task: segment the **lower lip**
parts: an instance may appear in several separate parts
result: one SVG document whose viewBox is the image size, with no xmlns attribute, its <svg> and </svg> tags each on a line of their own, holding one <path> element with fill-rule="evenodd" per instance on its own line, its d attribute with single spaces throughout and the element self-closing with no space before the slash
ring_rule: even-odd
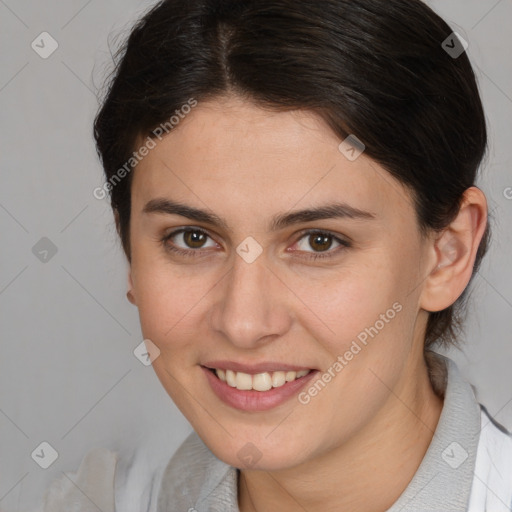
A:
<svg viewBox="0 0 512 512">
<path fill-rule="evenodd" d="M 293 381 L 288 382 L 282 386 L 271 389 L 267 391 L 243 390 L 239 390 L 222 381 L 211 371 L 204 367 L 201 367 L 204 372 L 209 383 L 215 394 L 225 403 L 237 409 L 247 411 L 265 411 L 278 406 L 300 391 L 319 371 L 313 370 L 305 376 Z"/>
</svg>

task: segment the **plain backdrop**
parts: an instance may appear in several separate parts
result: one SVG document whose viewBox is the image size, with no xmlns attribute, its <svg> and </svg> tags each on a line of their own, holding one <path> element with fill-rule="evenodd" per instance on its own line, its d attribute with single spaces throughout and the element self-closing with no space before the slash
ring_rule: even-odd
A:
<svg viewBox="0 0 512 512">
<path fill-rule="evenodd" d="M 0 0 L 0 98 L 1 120 L 0 151 L 0 342 L 0 509 L 10 512 L 26 511 L 37 503 L 48 483 L 66 471 L 75 471 L 85 453 L 96 446 L 124 451 L 142 445 L 157 458 L 168 459 L 192 429 L 174 405 L 151 368 L 140 363 L 132 352 L 142 340 L 137 309 L 126 300 L 127 266 L 117 238 L 108 201 L 94 198 L 92 191 L 104 182 L 92 139 L 92 122 L 97 109 L 97 92 L 111 66 L 110 47 L 116 49 L 116 36 L 123 37 L 134 19 L 155 2 L 132 0 Z M 510 266 L 512 250 L 512 143 L 512 65 L 511 0 L 439 0 L 427 2 L 469 43 L 468 51 L 479 79 L 489 127 L 490 149 L 479 184 L 487 196 L 494 230 L 492 247 L 474 281 L 464 352 L 449 352 L 467 378 L 475 385 L 478 400 L 505 426 L 512 430 L 512 272 Z M 45 441 L 55 448 L 59 458 L 47 469 L 42 469 L 30 455 Z M 31 46 L 43 31 L 49 33 L 59 47 L 46 59 Z M 45 52 L 53 43 L 46 35 Z"/>
</svg>

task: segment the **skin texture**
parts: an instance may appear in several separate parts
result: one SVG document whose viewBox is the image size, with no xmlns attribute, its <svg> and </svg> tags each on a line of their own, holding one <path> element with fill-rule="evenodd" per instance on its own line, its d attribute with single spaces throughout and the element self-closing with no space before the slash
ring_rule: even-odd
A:
<svg viewBox="0 0 512 512">
<path fill-rule="evenodd" d="M 347 511 L 384 511 L 392 505 L 410 482 L 430 443 L 442 409 L 442 401 L 432 390 L 423 356 L 423 338 L 429 311 L 440 311 L 453 303 L 469 282 L 476 252 L 488 218 L 485 196 L 476 186 L 468 189 L 458 217 L 443 233 L 421 239 L 409 193 L 403 186 L 364 154 L 351 162 L 337 149 L 340 141 L 313 112 L 273 112 L 232 96 L 201 103 L 137 165 L 132 179 L 131 254 L 128 297 L 138 308 L 143 333 L 161 352 L 152 365 L 164 388 L 212 452 L 224 462 L 242 469 L 239 485 L 239 505 L 241 512 L 270 510 Z M 222 359 L 248 363 L 275 361 L 327 371 L 364 329 L 372 326 L 396 301 L 403 307 L 333 379 L 305 406 L 294 397 L 268 412 L 243 412 L 227 406 L 214 395 L 199 365 L 209 360 Z M 293 225 L 274 232 L 269 230 L 270 219 L 276 214 L 323 205 L 338 200 L 375 214 L 375 219 L 325 219 Z M 174 215 L 142 212 L 145 203 L 154 198 L 166 198 L 214 213 L 226 221 L 228 229 Z M 166 244 L 202 254 L 196 257 L 175 255 L 159 240 L 169 233 L 186 226 L 205 229 L 209 236 L 199 243 L 179 233 Z M 263 253 L 250 265 L 236 253 L 236 247 L 250 235 L 263 247 Z M 301 232 L 306 229 L 325 230 L 352 245 L 342 248 L 334 238 L 325 250 Z M 236 453 L 250 441 L 262 455 L 256 466 L 246 467 Z M 308 259 L 314 252 L 332 256 L 324 259 Z"/>
</svg>

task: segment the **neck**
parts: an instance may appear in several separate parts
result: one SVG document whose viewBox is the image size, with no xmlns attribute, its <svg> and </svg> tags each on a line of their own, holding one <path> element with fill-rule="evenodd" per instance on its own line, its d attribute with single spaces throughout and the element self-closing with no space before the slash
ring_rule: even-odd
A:
<svg viewBox="0 0 512 512">
<path fill-rule="evenodd" d="M 406 488 L 419 467 L 432 440 L 443 406 L 443 401 L 433 390 L 426 365 L 423 361 L 419 368 L 413 368 L 400 380 L 400 384 L 391 393 L 386 403 L 368 425 L 350 440 L 327 453 L 292 468 L 273 472 L 241 470 L 238 485 L 239 512 L 262 512 L 268 510 L 277 510 L 288 512 L 304 509 L 310 512 L 332 512 L 342 510 L 349 512 L 364 510 L 370 512 L 383 512 L 389 509 Z M 411 389 L 412 381 L 417 384 Z"/>
</svg>

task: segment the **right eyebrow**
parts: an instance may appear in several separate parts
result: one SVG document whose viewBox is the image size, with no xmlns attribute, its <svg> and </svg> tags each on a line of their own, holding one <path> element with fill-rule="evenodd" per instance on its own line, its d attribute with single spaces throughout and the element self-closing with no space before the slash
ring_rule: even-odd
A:
<svg viewBox="0 0 512 512">
<path fill-rule="evenodd" d="M 156 198 L 147 202 L 143 209 L 143 213 L 159 213 L 171 215 L 178 215 L 200 222 L 206 223 L 223 228 L 229 232 L 229 228 L 226 222 L 218 216 L 212 213 L 190 206 L 164 198 Z"/>
</svg>

